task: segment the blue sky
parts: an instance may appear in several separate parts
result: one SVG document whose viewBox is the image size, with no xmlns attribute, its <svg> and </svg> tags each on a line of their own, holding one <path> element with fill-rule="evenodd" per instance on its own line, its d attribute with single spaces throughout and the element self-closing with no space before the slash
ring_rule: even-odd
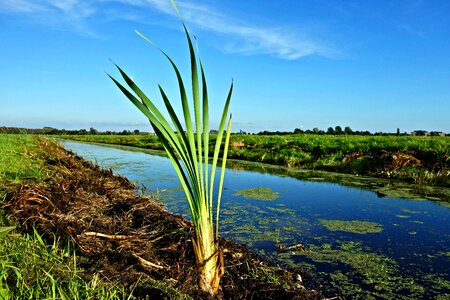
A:
<svg viewBox="0 0 450 300">
<path fill-rule="evenodd" d="M 420 129 L 450 132 L 450 1 L 426 0 L 395 1 L 307 0 L 198 0 L 180 1 L 176 2 L 190 30 L 197 38 L 210 89 L 212 126 L 216 124 L 231 81 L 235 80 L 235 90 L 231 108 L 234 119 L 234 131 L 289 130 L 349 126 L 355 130 L 385 131 L 390 132 Z M 37 127 L 49 126 L 70 129 L 94 127 L 101 130 L 149 130 L 148 122 L 123 96 L 103 71 L 118 75 L 109 59 L 123 67 L 157 103 L 161 103 L 157 89 L 158 82 L 165 88 L 171 98 L 178 103 L 176 80 L 169 64 L 157 50 L 134 33 L 135 28 L 148 36 L 173 58 L 188 77 L 188 52 L 181 25 L 168 0 L 0 0 L 0 126 Z"/>
</svg>

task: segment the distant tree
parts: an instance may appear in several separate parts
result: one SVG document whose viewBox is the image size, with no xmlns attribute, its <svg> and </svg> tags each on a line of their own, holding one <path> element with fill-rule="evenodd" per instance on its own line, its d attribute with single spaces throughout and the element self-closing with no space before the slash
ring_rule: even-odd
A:
<svg viewBox="0 0 450 300">
<path fill-rule="evenodd" d="M 397 130 L 396 135 L 399 136 L 400 136 L 400 130 L 398 127 Z"/>
<path fill-rule="evenodd" d="M 335 129 L 335 134 L 342 134 L 343 132 L 343 131 L 341 127 L 342 126 L 336 126 Z"/>
<path fill-rule="evenodd" d="M 98 134 L 98 130 L 94 129 L 96 128 L 91 127 L 89 131 L 89 134 L 93 135 L 97 135 Z"/>
<path fill-rule="evenodd" d="M 328 128 L 326 133 L 329 134 L 334 134 L 335 133 L 333 128 L 331 127 Z"/>
<path fill-rule="evenodd" d="M 78 134 L 82 135 L 86 135 L 87 134 L 87 130 L 85 129 L 80 129 L 78 132 Z"/>
<path fill-rule="evenodd" d="M 299 134 L 303 133 L 303 130 L 299 128 L 295 128 L 294 130 L 294 134 Z"/>
<path fill-rule="evenodd" d="M 344 129 L 344 132 L 349 135 L 351 135 L 353 132 L 353 130 L 348 126 L 347 125 Z"/>
<path fill-rule="evenodd" d="M 132 132 L 136 135 L 140 134 L 140 131 L 137 129 L 136 129 Z"/>
<path fill-rule="evenodd" d="M 319 130 L 316 126 L 314 129 L 313 127 L 313 132 L 314 134 L 318 134 L 319 132 Z"/>
</svg>

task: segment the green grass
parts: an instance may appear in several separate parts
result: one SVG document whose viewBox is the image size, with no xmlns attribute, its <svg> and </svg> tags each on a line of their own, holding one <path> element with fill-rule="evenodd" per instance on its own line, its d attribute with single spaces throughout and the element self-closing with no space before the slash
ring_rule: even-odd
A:
<svg viewBox="0 0 450 300">
<path fill-rule="evenodd" d="M 36 136 L 26 135 L 8 135 L 4 134 L 0 136 L 0 180 L 3 184 L 7 183 L 30 182 L 37 183 L 42 181 L 46 174 L 43 161 L 38 158 L 38 150 L 36 142 L 37 142 Z"/>
<path fill-rule="evenodd" d="M 244 135 L 232 135 L 228 154 L 229 158 L 307 169 L 311 169 L 398 179 L 418 184 L 424 184 L 450 187 L 450 137 L 386 136 L 317 135 L 293 134 L 280 136 Z M 63 136 L 63 138 L 81 141 L 124 145 L 152 149 L 162 149 L 162 145 L 158 141 L 156 136 L 146 135 L 85 135 L 83 136 Z M 404 162 L 410 159 L 409 163 L 403 164 L 400 160 L 395 164 L 381 158 L 387 152 L 393 155 L 400 152 L 409 156 L 404 156 Z M 212 152 L 215 139 L 212 135 L 210 141 L 210 152 Z M 416 165 L 410 163 L 416 161 Z"/>
<path fill-rule="evenodd" d="M 102 282 L 97 275 L 89 281 L 85 281 L 80 277 L 76 265 L 76 258 L 69 246 L 62 248 L 56 242 L 47 246 L 36 232 L 33 236 L 16 234 L 0 238 L 0 299 L 7 299 L 118 299 L 127 299 L 127 294 L 124 288 Z"/>
</svg>

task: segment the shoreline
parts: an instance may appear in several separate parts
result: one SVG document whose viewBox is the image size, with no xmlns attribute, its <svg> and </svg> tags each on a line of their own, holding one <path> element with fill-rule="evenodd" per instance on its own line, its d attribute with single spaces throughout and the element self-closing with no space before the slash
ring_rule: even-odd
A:
<svg viewBox="0 0 450 300">
<path fill-rule="evenodd" d="M 370 137 L 346 135 L 334 136 L 312 135 L 285 135 L 281 136 L 245 135 L 236 134 L 231 136 L 228 158 L 292 168 L 309 169 L 362 176 L 369 176 L 381 179 L 396 180 L 412 184 L 450 188 L 450 169 L 449 160 L 450 138 L 446 137 L 391 137 Z M 163 150 L 162 146 L 156 137 L 151 135 L 60 135 L 55 137 L 64 139 L 131 146 L 147 149 Z"/>
<path fill-rule="evenodd" d="M 304 168 L 292 168 L 283 166 L 243 160 L 231 158 L 227 160 L 227 168 L 234 169 L 242 169 L 277 175 L 288 176 L 301 180 L 335 183 L 355 188 L 372 191 L 380 197 L 395 197 L 416 200 L 426 200 L 433 201 L 446 206 L 450 205 L 450 188 L 430 185 L 422 185 L 410 183 L 397 179 L 389 179 L 376 177 L 342 173 L 330 171 L 303 169 Z M 117 148 L 132 151 L 142 152 L 166 157 L 164 150 L 151 149 L 127 145 L 85 141 L 74 139 L 58 137 L 59 139 L 69 141 L 85 143 L 101 146 Z"/>
</svg>

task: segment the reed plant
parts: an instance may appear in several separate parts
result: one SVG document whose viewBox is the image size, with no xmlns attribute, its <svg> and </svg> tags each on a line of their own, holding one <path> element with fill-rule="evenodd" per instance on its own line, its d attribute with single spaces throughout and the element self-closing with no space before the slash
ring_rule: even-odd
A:
<svg viewBox="0 0 450 300">
<path fill-rule="evenodd" d="M 223 109 L 213 153 L 211 171 L 209 167 L 210 156 L 209 149 L 209 98 L 204 68 L 195 50 L 189 33 L 186 26 L 182 21 L 189 48 L 191 72 L 192 97 L 194 117 L 192 121 L 191 110 L 184 82 L 178 68 L 171 58 L 162 50 L 158 48 L 168 60 L 174 71 L 178 82 L 185 127 L 184 128 L 163 88 L 158 86 L 162 98 L 174 128 L 150 99 L 117 64 L 116 66 L 126 85 L 124 85 L 110 75 L 108 75 L 128 99 L 149 119 L 150 123 L 168 155 L 177 174 L 187 198 L 189 204 L 195 235 L 192 240 L 199 276 L 199 285 L 202 290 L 212 295 L 217 294 L 220 280 L 224 272 L 223 256 L 219 247 L 218 232 L 219 213 L 232 120 L 232 116 L 230 114 L 226 131 L 225 126 L 228 115 L 228 111 L 233 89 L 232 83 Z M 217 192 L 215 181 L 220 151 L 222 154 L 222 162 Z M 153 45 L 157 47 L 153 42 L 142 34 L 137 32 L 140 36 Z M 182 20 L 179 12 L 173 0 L 171 0 L 175 10 Z M 216 205 L 212 200 L 216 198 Z M 223 149 L 222 143 L 225 137 Z"/>
</svg>

